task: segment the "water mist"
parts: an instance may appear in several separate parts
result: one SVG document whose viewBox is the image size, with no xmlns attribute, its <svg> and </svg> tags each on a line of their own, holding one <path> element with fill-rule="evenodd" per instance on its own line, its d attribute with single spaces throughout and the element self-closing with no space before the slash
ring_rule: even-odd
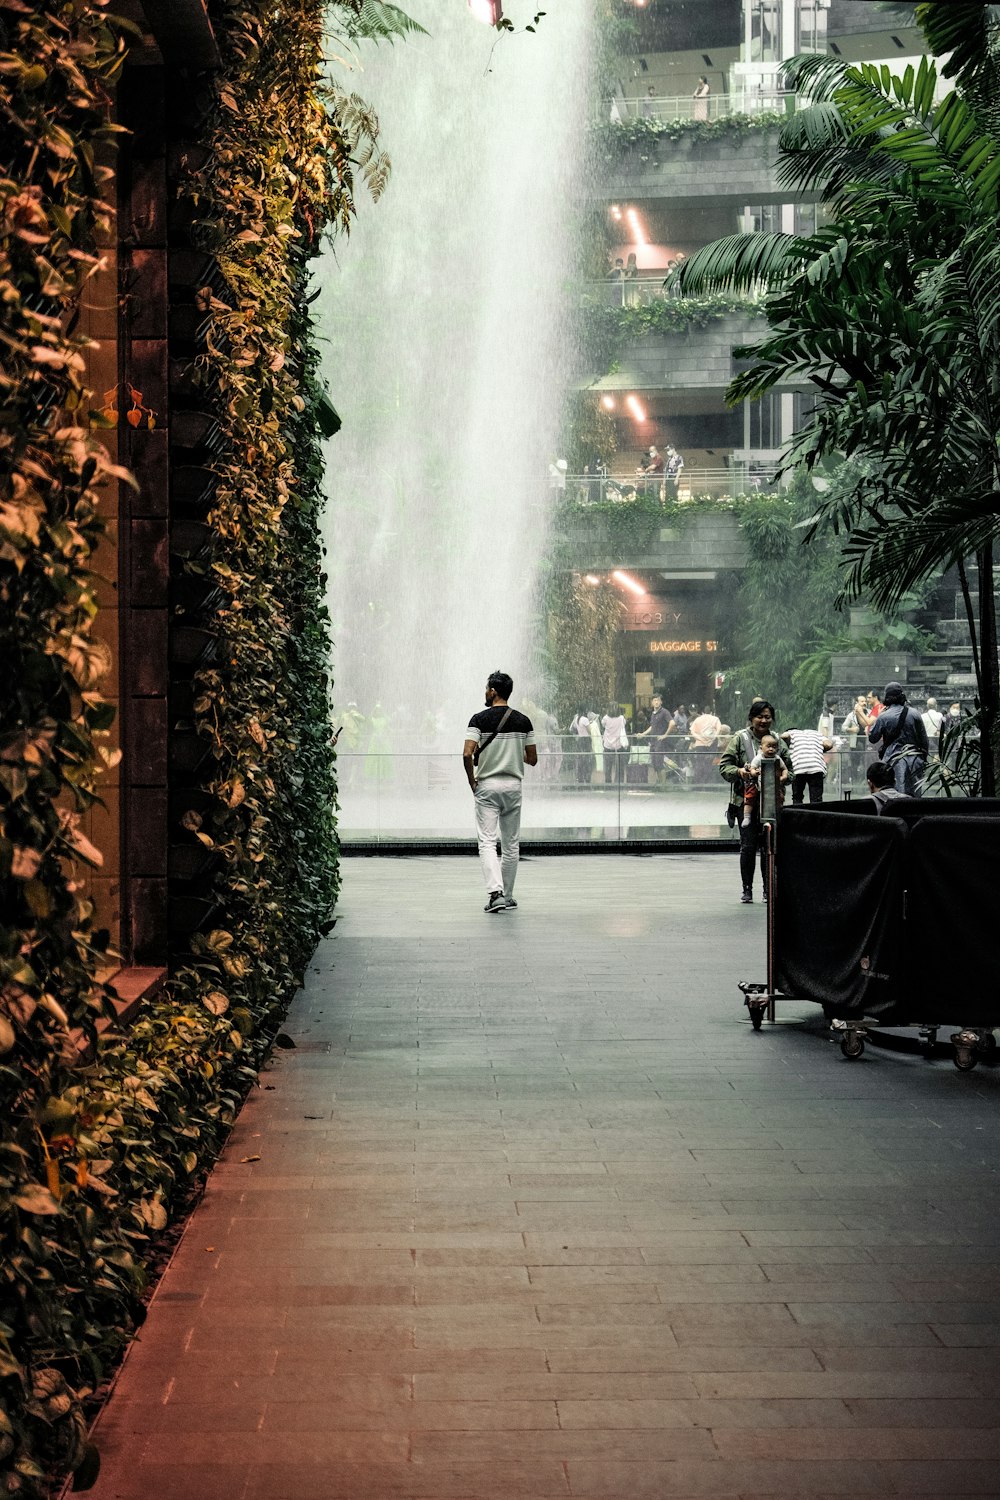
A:
<svg viewBox="0 0 1000 1500">
<path fill-rule="evenodd" d="M 568 291 L 578 179 L 585 148 L 590 0 L 557 0 L 532 34 L 500 34 L 474 21 L 463 0 L 410 0 L 406 7 L 431 35 L 364 51 L 364 70 L 352 85 L 376 107 L 393 168 L 388 190 L 376 206 L 362 200 L 357 228 L 320 269 L 319 325 L 325 344 L 324 373 L 344 428 L 327 446 L 327 535 L 337 703 L 355 701 L 366 716 L 380 703 L 389 722 L 384 748 L 407 752 L 457 746 L 489 672 L 500 666 L 515 677 L 515 700 L 541 693 L 538 591 L 551 503 L 547 468 L 557 453 L 559 420 L 571 361 L 572 294 Z M 530 21 L 538 2 L 504 7 L 518 29 Z"/>
</svg>

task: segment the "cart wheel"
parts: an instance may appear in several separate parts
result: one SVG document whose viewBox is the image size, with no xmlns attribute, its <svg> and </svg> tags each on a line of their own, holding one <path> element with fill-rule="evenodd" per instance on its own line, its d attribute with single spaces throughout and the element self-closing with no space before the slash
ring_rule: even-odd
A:
<svg viewBox="0 0 1000 1500">
<path fill-rule="evenodd" d="M 861 1057 L 865 1049 L 863 1037 L 853 1033 L 849 1033 L 842 1038 L 840 1044 L 841 1052 L 845 1058 L 853 1060 Z"/>
<path fill-rule="evenodd" d="M 750 1008 L 750 1015 L 753 1029 L 758 1032 L 762 1029 L 762 1025 L 764 1010 L 762 1006 L 754 1006 Z"/>
<path fill-rule="evenodd" d="M 961 1071 L 969 1071 L 975 1068 L 978 1059 L 974 1050 L 970 1048 L 960 1047 L 955 1048 L 954 1063 L 957 1069 Z"/>
</svg>

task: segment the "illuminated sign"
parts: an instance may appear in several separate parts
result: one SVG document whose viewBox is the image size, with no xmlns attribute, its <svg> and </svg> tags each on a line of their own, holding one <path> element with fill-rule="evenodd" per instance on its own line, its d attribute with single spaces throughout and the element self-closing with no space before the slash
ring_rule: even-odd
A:
<svg viewBox="0 0 1000 1500">
<path fill-rule="evenodd" d="M 624 629 L 632 631 L 653 631 L 665 628 L 677 628 L 680 624 L 683 614 L 673 609 L 672 605 L 663 601 L 653 604 L 640 605 L 630 608 L 624 622 Z"/>
<path fill-rule="evenodd" d="M 704 640 L 653 640 L 648 645 L 648 649 L 651 654 L 691 654 L 714 653 L 718 648 L 718 642 L 712 638 Z"/>
</svg>

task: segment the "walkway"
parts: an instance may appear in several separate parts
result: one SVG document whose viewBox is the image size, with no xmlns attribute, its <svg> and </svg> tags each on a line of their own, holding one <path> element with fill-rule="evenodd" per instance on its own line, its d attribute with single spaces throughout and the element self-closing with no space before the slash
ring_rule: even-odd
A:
<svg viewBox="0 0 1000 1500">
<path fill-rule="evenodd" d="M 350 860 L 337 934 L 323 946 L 287 1025 L 298 1049 L 279 1053 L 248 1104 L 158 1294 L 97 1433 L 106 1461 L 94 1500 L 512 1500 L 762 1497 L 1000 1495 L 1000 1231 L 996 1166 L 999 1069 L 960 1075 L 951 1065 L 874 1047 L 852 1064 L 816 1028 L 814 1009 L 785 1010 L 808 1021 L 753 1034 L 738 1005 L 737 978 L 762 977 L 763 907 L 740 908 L 734 858 L 679 856 L 538 858 L 522 866 L 519 912 L 486 918 L 472 859 Z"/>
</svg>

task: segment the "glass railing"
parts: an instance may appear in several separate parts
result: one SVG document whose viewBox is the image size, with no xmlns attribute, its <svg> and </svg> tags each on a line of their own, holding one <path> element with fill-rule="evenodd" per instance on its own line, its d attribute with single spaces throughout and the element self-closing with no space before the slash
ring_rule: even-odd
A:
<svg viewBox="0 0 1000 1500">
<path fill-rule="evenodd" d="M 718 92 L 701 99 L 689 95 L 675 96 L 657 96 L 646 94 L 635 97 L 618 97 L 605 99 L 600 119 L 602 123 L 623 123 L 637 119 L 654 119 L 662 121 L 687 120 L 716 120 L 735 114 L 756 114 L 770 111 L 793 112 L 798 105 L 795 91 L 751 88 L 729 94 Z"/>
<path fill-rule="evenodd" d="M 522 843 L 695 842 L 737 840 L 739 829 L 730 829 L 726 816 L 729 788 L 719 775 L 720 746 L 694 749 L 681 740 L 661 756 L 639 743 L 626 752 L 602 754 L 577 749 L 570 736 L 547 738 L 540 743 L 538 765 L 525 771 L 521 832 Z M 338 753 L 339 831 L 343 845 L 468 844 L 475 839 L 474 811 L 460 753 L 381 754 Z M 865 746 L 831 753 L 823 792 L 827 801 L 865 794 Z"/>
<path fill-rule="evenodd" d="M 610 276 L 604 279 L 587 282 L 583 290 L 583 295 L 588 303 L 617 308 L 647 306 L 658 302 L 680 300 L 681 294 L 676 285 L 669 288 L 663 284 L 673 267 L 665 267 L 654 275 L 630 276 L 625 271 L 620 277 Z"/>
<path fill-rule="evenodd" d="M 651 499 L 666 503 L 674 501 L 683 502 L 706 495 L 724 499 L 769 490 L 775 483 L 777 466 L 762 461 L 749 463 L 734 461 L 730 467 L 714 469 L 685 467 L 677 480 L 655 475 L 565 475 L 565 486 L 559 485 L 568 498 L 583 506 L 608 503 L 627 505 L 639 499 Z"/>
</svg>

